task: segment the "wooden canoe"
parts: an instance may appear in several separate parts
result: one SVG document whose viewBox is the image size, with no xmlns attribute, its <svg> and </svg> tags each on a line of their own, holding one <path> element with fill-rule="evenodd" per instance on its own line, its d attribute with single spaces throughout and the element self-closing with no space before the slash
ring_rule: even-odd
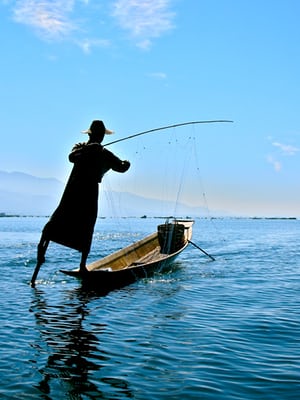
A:
<svg viewBox="0 0 300 400">
<path fill-rule="evenodd" d="M 78 268 L 70 271 L 66 270 L 60 270 L 65 274 L 82 279 L 87 284 L 91 284 L 99 288 L 111 290 L 113 288 L 121 287 L 133 282 L 140 278 L 147 277 L 157 270 L 161 271 L 172 263 L 179 254 L 187 247 L 192 236 L 192 228 L 194 221 L 190 219 L 186 220 L 180 219 L 176 219 L 169 223 L 159 225 L 157 231 L 142 239 L 99 260 L 87 265 L 87 273 L 81 274 Z"/>
</svg>

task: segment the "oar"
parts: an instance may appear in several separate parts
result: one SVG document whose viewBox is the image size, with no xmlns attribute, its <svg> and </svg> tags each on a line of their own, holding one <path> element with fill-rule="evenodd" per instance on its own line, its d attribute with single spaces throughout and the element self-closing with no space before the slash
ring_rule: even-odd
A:
<svg viewBox="0 0 300 400">
<path fill-rule="evenodd" d="M 208 256 L 211 260 L 215 261 L 215 258 L 209 254 L 204 250 L 194 243 L 192 241 L 188 240 L 188 242 L 198 249 L 203 253 Z"/>
</svg>

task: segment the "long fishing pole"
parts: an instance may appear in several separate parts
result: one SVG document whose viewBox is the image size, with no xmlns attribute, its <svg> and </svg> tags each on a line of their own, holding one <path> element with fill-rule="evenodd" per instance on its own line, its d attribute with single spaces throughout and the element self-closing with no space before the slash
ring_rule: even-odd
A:
<svg viewBox="0 0 300 400">
<path fill-rule="evenodd" d="M 104 147 L 107 146 L 123 141 L 139 136 L 143 135 L 157 131 L 162 130 L 173 128 L 186 125 L 198 124 L 219 123 L 231 123 L 234 121 L 228 120 L 202 120 L 200 121 L 196 121 L 180 123 L 166 126 L 152 129 L 134 134 L 114 141 L 108 143 L 103 145 Z"/>
</svg>

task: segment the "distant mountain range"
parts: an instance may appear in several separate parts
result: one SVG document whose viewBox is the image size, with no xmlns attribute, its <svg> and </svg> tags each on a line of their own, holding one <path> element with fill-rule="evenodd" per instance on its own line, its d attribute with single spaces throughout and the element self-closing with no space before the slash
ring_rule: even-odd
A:
<svg viewBox="0 0 300 400">
<path fill-rule="evenodd" d="M 0 211 L 9 214 L 34 215 L 49 215 L 56 206 L 59 198 L 64 188 L 64 184 L 56 179 L 49 178 L 51 179 L 40 178 L 20 172 L 11 172 L 11 173 L 0 171 Z"/>
<path fill-rule="evenodd" d="M 41 178 L 20 172 L 8 172 L 0 171 L 0 214 L 47 216 L 52 214 L 58 203 L 63 192 L 65 184 L 58 180 L 53 178 Z M 139 196 L 131 193 L 119 192 L 111 192 L 109 193 L 101 192 L 100 199 L 99 216 L 112 217 L 110 216 L 138 217 L 146 215 L 150 217 L 157 216 L 170 216 L 170 210 L 174 210 L 174 203 Z M 203 209 L 199 207 L 195 208 L 182 204 L 176 204 L 176 216 L 183 217 L 189 216 L 194 217 L 206 215 Z M 116 212 L 116 205 L 121 205 L 122 215 L 114 215 Z"/>
</svg>

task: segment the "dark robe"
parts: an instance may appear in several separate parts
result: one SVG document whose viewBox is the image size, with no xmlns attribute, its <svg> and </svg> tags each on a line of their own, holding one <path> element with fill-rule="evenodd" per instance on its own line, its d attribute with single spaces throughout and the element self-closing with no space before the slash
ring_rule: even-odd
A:
<svg viewBox="0 0 300 400">
<path fill-rule="evenodd" d="M 128 169 L 130 164 L 126 161 L 122 161 L 111 152 L 104 148 L 98 143 L 89 143 L 77 144 L 69 156 L 69 159 L 74 165 L 60 202 L 57 208 L 44 228 L 43 233 L 47 239 L 88 254 L 90 250 L 94 228 L 97 216 L 98 208 L 98 184 L 106 172 L 111 169 L 118 172 L 124 172 Z"/>
</svg>

